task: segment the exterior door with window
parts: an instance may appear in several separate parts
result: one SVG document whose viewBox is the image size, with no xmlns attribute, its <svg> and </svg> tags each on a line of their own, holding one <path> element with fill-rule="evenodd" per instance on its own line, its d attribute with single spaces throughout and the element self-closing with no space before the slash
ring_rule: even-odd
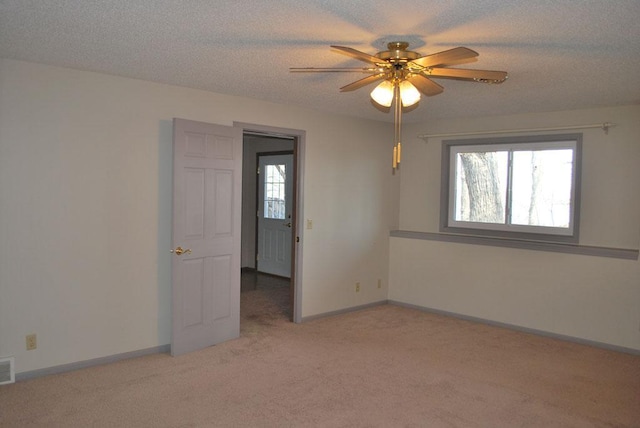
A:
<svg viewBox="0 0 640 428">
<path fill-rule="evenodd" d="M 258 239 L 257 270 L 261 272 L 291 278 L 292 224 L 293 177 L 293 154 L 280 154 L 276 155 L 259 155 L 258 205 Z"/>
</svg>

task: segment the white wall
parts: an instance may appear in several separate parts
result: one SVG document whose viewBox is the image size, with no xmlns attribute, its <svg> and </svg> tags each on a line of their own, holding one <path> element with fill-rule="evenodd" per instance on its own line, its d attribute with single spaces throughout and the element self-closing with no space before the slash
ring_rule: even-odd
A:
<svg viewBox="0 0 640 428">
<path fill-rule="evenodd" d="M 640 348 L 640 261 L 628 260 L 399 238 L 391 238 L 390 277 L 389 299 L 411 304 L 634 349 Z M 405 135 L 578 125 L 609 122 L 618 124 L 606 134 L 600 129 L 584 130 L 580 245 L 635 249 L 640 247 L 640 105 L 597 109 L 470 119 L 432 121 L 428 125 L 414 124 L 406 125 Z M 400 210 L 400 229 L 438 233 L 439 218 L 441 139 L 431 139 L 427 144 L 418 138 L 403 145 L 405 154 L 402 167 Z"/>
<path fill-rule="evenodd" d="M 136 80 L 3 59 L 0 63 L 0 356 L 15 355 L 17 373 L 159 346 L 170 342 L 171 148 L 173 117 L 230 125 L 239 122 L 306 130 L 304 217 L 314 220 L 314 228 L 303 233 L 302 317 L 386 299 L 386 282 L 381 290 L 374 286 L 377 278 L 388 278 L 388 231 L 397 227 L 398 176 L 392 176 L 387 163 L 393 128 L 386 124 L 320 113 L 316 111 Z M 38 334 L 38 350 L 25 351 L 25 334 Z M 356 295 L 352 284 L 360 280 L 364 290 Z"/>
</svg>

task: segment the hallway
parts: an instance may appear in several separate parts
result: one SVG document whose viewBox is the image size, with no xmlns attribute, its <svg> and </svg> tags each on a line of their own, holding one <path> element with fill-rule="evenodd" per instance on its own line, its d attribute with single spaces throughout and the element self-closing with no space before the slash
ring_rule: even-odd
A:
<svg viewBox="0 0 640 428">
<path fill-rule="evenodd" d="M 290 279 L 278 277 L 265 274 L 252 270 L 243 270 L 241 276 L 241 292 L 240 325 L 241 335 L 258 331 L 263 327 L 283 322 L 290 322 L 291 318 L 290 291 Z"/>
</svg>

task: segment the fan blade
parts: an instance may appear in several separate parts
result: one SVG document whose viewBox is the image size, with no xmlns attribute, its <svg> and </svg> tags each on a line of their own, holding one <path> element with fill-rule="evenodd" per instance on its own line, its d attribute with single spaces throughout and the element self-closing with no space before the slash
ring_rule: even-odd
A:
<svg viewBox="0 0 640 428">
<path fill-rule="evenodd" d="M 411 62 L 419 65 L 423 67 L 430 67 L 448 64 L 454 62 L 459 64 L 466 59 L 471 60 L 479 55 L 478 53 L 470 49 L 463 47 L 459 47 L 421 57 L 411 61 Z"/>
<path fill-rule="evenodd" d="M 377 81 L 382 80 L 386 78 L 386 74 L 378 74 L 363 78 L 340 88 L 341 92 L 353 91 Z"/>
<path fill-rule="evenodd" d="M 444 88 L 438 84 L 433 81 L 423 74 L 415 74 L 410 77 L 409 80 L 420 92 L 427 96 L 432 96 L 437 95 L 443 92 Z"/>
<path fill-rule="evenodd" d="M 357 50 L 352 48 L 340 46 L 331 45 L 331 48 L 338 50 L 342 53 L 352 57 L 356 59 L 378 65 L 379 64 L 383 64 L 387 62 L 379 58 Z"/>
<path fill-rule="evenodd" d="M 359 68 L 355 67 L 351 68 L 327 68 L 305 67 L 300 68 L 293 67 L 289 68 L 289 72 L 352 72 L 373 73 L 379 70 L 376 68 Z"/>
<path fill-rule="evenodd" d="M 424 72 L 433 77 L 437 77 L 457 79 L 470 80 L 488 83 L 501 83 L 505 81 L 508 76 L 507 72 L 500 71 L 482 70 L 463 69 L 445 68 L 434 68 Z"/>
</svg>

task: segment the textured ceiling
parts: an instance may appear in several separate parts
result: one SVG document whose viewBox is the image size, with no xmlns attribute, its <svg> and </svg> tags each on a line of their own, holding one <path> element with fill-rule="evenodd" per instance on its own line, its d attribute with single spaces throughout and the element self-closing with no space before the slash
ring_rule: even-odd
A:
<svg viewBox="0 0 640 428">
<path fill-rule="evenodd" d="M 338 88 L 364 76 L 349 73 L 289 74 L 288 67 L 334 67 L 367 65 L 330 50 L 329 44 L 348 46 L 372 54 L 385 49 L 387 41 L 410 41 L 410 48 L 424 55 L 463 45 L 480 53 L 478 61 L 461 67 L 509 71 L 509 79 L 501 86 L 441 79 L 437 81 L 446 89 L 442 94 L 421 100 L 419 107 L 404 116 L 404 121 L 413 122 L 437 118 L 524 113 L 640 103 L 640 0 L 406 0 L 400 1 L 290 0 L 177 1 L 169 0 L 0 0 L 0 57 L 11 58 L 130 77 L 301 106 L 382 121 L 393 121 L 393 114 L 380 112 L 371 105 L 368 95 L 373 86 L 342 94 Z"/>
</svg>

